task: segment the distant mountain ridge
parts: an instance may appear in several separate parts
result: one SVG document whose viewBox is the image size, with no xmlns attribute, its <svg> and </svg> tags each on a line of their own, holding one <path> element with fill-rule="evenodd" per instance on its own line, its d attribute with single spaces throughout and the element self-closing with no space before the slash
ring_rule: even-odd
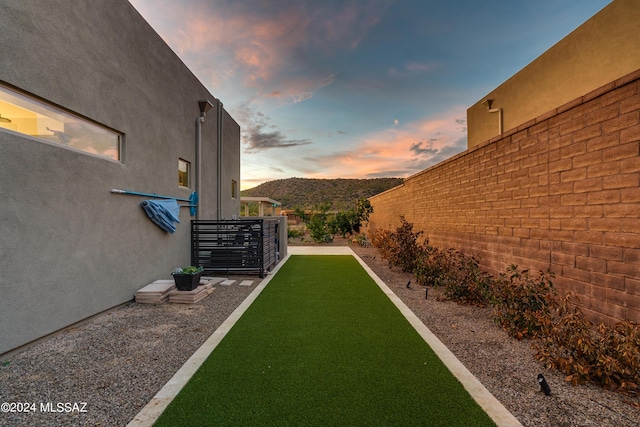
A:
<svg viewBox="0 0 640 427">
<path fill-rule="evenodd" d="M 284 209 L 293 209 L 298 207 L 304 209 L 312 208 L 318 204 L 330 202 L 334 210 L 342 210 L 352 207 L 354 202 L 361 197 L 370 197 L 402 184 L 403 178 L 344 179 L 323 179 L 289 178 L 266 182 L 256 187 L 241 191 L 241 196 L 258 197 L 267 197 L 281 202 Z"/>
</svg>

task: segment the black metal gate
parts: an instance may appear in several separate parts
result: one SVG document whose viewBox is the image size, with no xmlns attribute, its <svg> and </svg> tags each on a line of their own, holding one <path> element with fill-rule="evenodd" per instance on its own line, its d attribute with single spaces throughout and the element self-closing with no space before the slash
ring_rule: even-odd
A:
<svg viewBox="0 0 640 427">
<path fill-rule="evenodd" d="M 221 220 L 217 221 L 205 220 L 191 220 L 192 243 L 191 262 L 193 266 L 202 266 L 207 273 L 219 272 L 258 273 L 261 278 L 278 262 L 278 221 L 274 219 L 262 219 Z"/>
</svg>

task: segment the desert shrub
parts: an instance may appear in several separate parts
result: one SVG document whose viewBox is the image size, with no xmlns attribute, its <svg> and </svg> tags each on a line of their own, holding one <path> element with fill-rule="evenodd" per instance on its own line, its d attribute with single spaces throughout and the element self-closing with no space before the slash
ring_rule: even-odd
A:
<svg viewBox="0 0 640 427">
<path fill-rule="evenodd" d="M 428 240 L 423 243 L 414 268 L 414 273 L 419 284 L 427 286 L 443 286 L 445 297 L 460 303 L 483 306 L 491 299 L 491 277 L 486 273 L 481 271 L 476 259 L 454 249 L 442 250 L 429 245 Z"/>
<path fill-rule="evenodd" d="M 364 233 L 360 233 L 360 234 L 355 235 L 352 240 L 352 243 L 355 243 L 363 247 L 367 247 L 369 246 L 369 242 L 366 235 Z"/>
<path fill-rule="evenodd" d="M 475 257 L 468 256 L 458 251 L 451 249 L 448 252 L 450 269 L 445 284 L 445 296 L 448 298 L 463 304 L 485 306 L 492 298 L 492 280 L 491 276 L 481 270 Z"/>
<path fill-rule="evenodd" d="M 555 277 L 553 273 L 549 271 L 545 273 L 540 272 L 536 275 L 530 275 L 528 270 L 519 270 L 516 265 L 511 265 L 492 285 L 492 303 L 494 307 L 493 313 L 494 321 L 505 329 L 511 335 L 518 339 L 535 337 L 542 328 L 542 319 L 549 317 L 552 303 L 555 297 L 555 293 L 551 279 Z"/>
<path fill-rule="evenodd" d="M 385 230 L 376 230 L 372 235 L 372 244 L 377 247 L 382 258 L 387 260 L 390 268 L 395 267 L 399 267 L 405 272 L 412 272 L 421 249 L 417 241 L 422 232 L 413 232 L 413 225 L 407 222 L 404 217 L 400 217 L 401 221 L 401 225 L 393 232 Z"/>
<path fill-rule="evenodd" d="M 421 249 L 418 253 L 413 272 L 419 285 L 426 286 L 443 286 L 447 279 L 449 268 L 447 253 L 430 245 L 428 240 L 424 240 Z"/>
<path fill-rule="evenodd" d="M 548 368 L 555 368 L 566 375 L 566 380 L 575 385 L 590 381 L 605 388 L 625 392 L 635 392 L 640 384 L 640 325 L 629 321 L 621 322 L 612 327 L 601 323 L 595 327 L 584 315 L 580 309 L 578 298 L 570 294 L 555 304 L 551 316 L 543 318 L 539 344 L 535 344 L 536 358 Z"/>
<path fill-rule="evenodd" d="M 404 217 L 401 217 L 401 225 L 390 236 L 392 243 L 389 252 L 389 259 L 390 266 L 397 266 L 404 272 L 413 272 L 420 250 L 420 246 L 417 242 L 423 231 L 415 232 L 413 230 L 413 224 L 406 221 Z"/>
<path fill-rule="evenodd" d="M 371 244 L 378 249 L 378 253 L 379 252 L 382 259 L 389 260 L 389 255 L 393 242 L 391 236 L 391 231 L 383 229 L 378 229 L 371 233 Z"/>
</svg>

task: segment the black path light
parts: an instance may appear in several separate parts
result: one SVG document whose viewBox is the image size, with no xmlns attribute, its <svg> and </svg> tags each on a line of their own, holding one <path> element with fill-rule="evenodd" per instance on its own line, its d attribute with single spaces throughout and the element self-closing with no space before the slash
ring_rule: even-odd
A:
<svg viewBox="0 0 640 427">
<path fill-rule="evenodd" d="M 544 393 L 544 394 L 548 396 L 551 392 L 550 388 L 543 375 L 538 373 L 537 380 L 541 387 L 541 389 Z"/>
</svg>

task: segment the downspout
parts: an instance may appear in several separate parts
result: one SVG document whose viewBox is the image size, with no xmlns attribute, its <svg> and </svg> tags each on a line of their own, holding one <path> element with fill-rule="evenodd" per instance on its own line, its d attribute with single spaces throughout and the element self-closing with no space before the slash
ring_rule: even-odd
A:
<svg viewBox="0 0 640 427">
<path fill-rule="evenodd" d="M 491 108 L 492 106 L 493 99 L 489 98 L 483 101 L 482 104 L 487 106 L 488 112 L 491 113 L 498 113 L 498 135 L 502 136 L 503 132 L 503 112 L 502 108 Z"/>
<path fill-rule="evenodd" d="M 195 185 L 195 192 L 200 196 L 201 170 L 201 162 L 202 152 L 201 154 L 202 123 L 204 122 L 204 118 L 205 113 L 203 112 L 201 116 L 196 119 L 196 143 L 195 164 L 196 168 Z M 200 219 L 200 209 L 197 209 L 195 219 L 198 220 Z"/>
<path fill-rule="evenodd" d="M 218 99 L 217 102 L 218 113 L 217 118 L 217 219 L 222 220 L 222 191 L 223 185 L 222 181 L 223 173 L 222 175 L 223 165 L 223 120 L 224 116 L 223 111 L 223 103 Z"/>
<path fill-rule="evenodd" d="M 490 113 L 498 113 L 498 134 L 501 136 L 503 133 L 503 112 L 502 108 L 495 108 L 493 109 L 488 109 L 489 114 Z"/>
<path fill-rule="evenodd" d="M 200 116 L 196 120 L 196 136 L 195 159 L 196 172 L 195 177 L 195 191 L 199 198 L 201 194 L 200 190 L 202 179 L 202 124 L 205 120 L 206 112 L 212 108 L 213 106 L 209 100 L 205 100 L 198 101 L 200 112 Z M 200 209 L 197 209 L 195 217 L 197 221 L 200 219 Z"/>
</svg>

